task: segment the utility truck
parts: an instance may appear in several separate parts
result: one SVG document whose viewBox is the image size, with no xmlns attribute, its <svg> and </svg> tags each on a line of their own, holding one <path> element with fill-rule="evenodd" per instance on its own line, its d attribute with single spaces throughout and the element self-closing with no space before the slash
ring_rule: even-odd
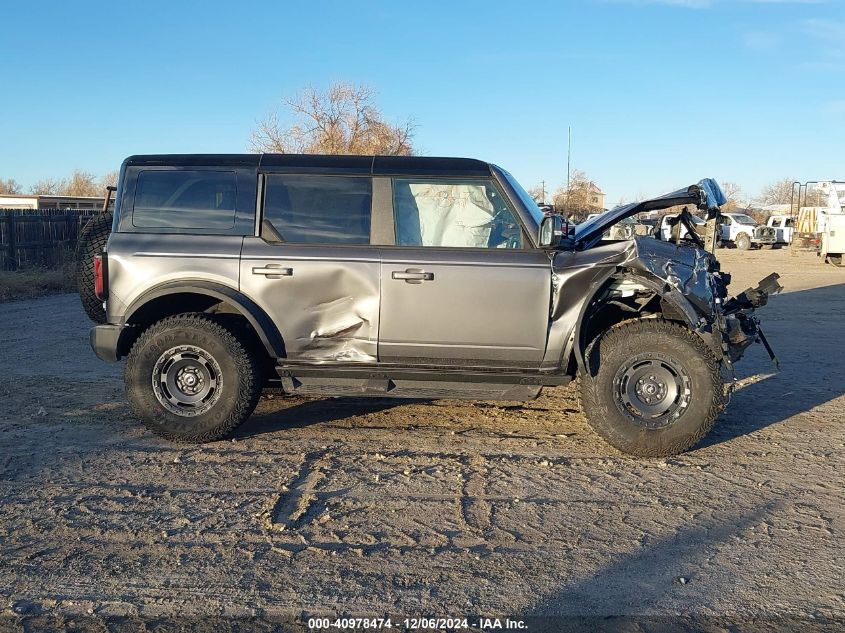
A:
<svg viewBox="0 0 845 633">
<path fill-rule="evenodd" d="M 825 262 L 838 266 L 842 266 L 842 257 L 845 252 L 845 181 L 809 181 L 805 183 L 794 182 L 791 206 L 795 219 L 795 234 L 792 248 L 816 251 Z"/>
</svg>

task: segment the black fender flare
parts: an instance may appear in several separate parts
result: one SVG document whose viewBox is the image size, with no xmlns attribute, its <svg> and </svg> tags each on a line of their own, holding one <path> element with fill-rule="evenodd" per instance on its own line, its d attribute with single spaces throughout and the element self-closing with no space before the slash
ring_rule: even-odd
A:
<svg viewBox="0 0 845 633">
<path fill-rule="evenodd" d="M 202 280 L 185 280 L 164 283 L 147 290 L 130 304 L 123 320 L 124 324 L 130 323 L 134 314 L 151 301 L 165 296 L 186 293 L 204 295 L 232 305 L 244 316 L 257 333 L 268 354 L 274 358 L 285 358 L 285 348 L 283 339 L 274 322 L 264 310 L 248 297 L 237 290 L 219 283 Z"/>
<path fill-rule="evenodd" d="M 568 341 L 564 355 L 564 359 L 574 356 L 579 373 L 586 371 L 585 353 L 589 341 L 585 341 L 585 334 L 582 326 L 587 311 L 595 302 L 600 293 L 604 291 L 612 278 L 622 276 L 631 278 L 654 291 L 661 300 L 676 309 L 679 314 L 683 316 L 684 321 L 693 331 L 697 331 L 699 318 L 694 306 L 678 291 L 663 280 L 644 271 L 610 269 L 607 273 L 592 283 L 588 297 L 582 303 L 574 329 Z"/>
</svg>

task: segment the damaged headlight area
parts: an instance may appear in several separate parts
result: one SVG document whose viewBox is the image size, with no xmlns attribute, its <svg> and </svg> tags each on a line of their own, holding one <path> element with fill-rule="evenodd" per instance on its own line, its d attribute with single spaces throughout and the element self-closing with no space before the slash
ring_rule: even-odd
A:
<svg viewBox="0 0 845 633">
<path fill-rule="evenodd" d="M 780 292 L 783 288 L 779 282 L 779 277 L 778 273 L 772 273 L 761 281 L 756 287 L 748 289 L 725 302 L 722 309 L 724 347 L 729 361 L 734 362 L 742 357 L 745 350 L 753 343 L 759 341 L 765 348 L 775 366 L 779 366 L 779 361 L 764 334 L 759 321 L 753 313 L 756 309 L 767 305 L 769 297 Z"/>
</svg>

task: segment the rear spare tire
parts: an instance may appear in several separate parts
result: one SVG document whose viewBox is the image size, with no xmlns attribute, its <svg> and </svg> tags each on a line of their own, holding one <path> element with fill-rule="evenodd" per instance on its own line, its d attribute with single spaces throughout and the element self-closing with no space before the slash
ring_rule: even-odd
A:
<svg viewBox="0 0 845 633">
<path fill-rule="evenodd" d="M 112 224 L 112 213 L 102 213 L 91 218 L 81 231 L 78 241 L 77 252 L 77 284 L 82 306 L 89 318 L 95 323 L 102 324 L 106 322 L 106 316 L 102 301 L 96 297 L 94 290 L 94 257 L 103 251 L 110 235 Z"/>
<path fill-rule="evenodd" d="M 628 322 L 615 326 L 600 336 L 588 349 L 586 361 L 588 370 L 581 378 L 581 403 L 590 426 L 610 444 L 621 451 L 638 456 L 669 456 L 688 450 L 710 431 L 720 411 L 724 409 L 725 399 L 718 361 L 699 337 L 682 325 L 655 319 Z"/>
<path fill-rule="evenodd" d="M 200 313 L 190 313 L 165 318 L 144 331 L 133 346 L 128 356 L 124 374 L 127 396 L 134 413 L 156 434 L 174 441 L 196 443 L 222 439 L 249 417 L 255 408 L 262 389 L 261 371 L 254 355 L 225 327 L 208 315 Z"/>
</svg>

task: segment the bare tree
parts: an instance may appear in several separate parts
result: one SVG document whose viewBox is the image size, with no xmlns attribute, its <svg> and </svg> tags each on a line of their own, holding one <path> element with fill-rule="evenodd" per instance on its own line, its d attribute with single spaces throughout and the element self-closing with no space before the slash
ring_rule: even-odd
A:
<svg viewBox="0 0 845 633">
<path fill-rule="evenodd" d="M 601 206 L 598 201 L 596 185 L 591 181 L 583 171 L 573 169 L 570 175 L 568 190 L 565 183 L 553 194 L 553 203 L 557 211 L 573 218 L 580 218 L 590 213 L 601 211 Z"/>
<path fill-rule="evenodd" d="M 335 83 L 324 93 L 309 86 L 297 96 L 283 100 L 284 107 L 293 114 L 293 123 L 287 127 L 282 126 L 277 113 L 273 112 L 266 117 L 251 134 L 250 144 L 253 151 L 278 153 L 411 155 L 413 151 L 412 142 L 414 125 L 410 119 L 395 125 L 386 121 L 384 116 L 374 103 L 375 92 L 367 86 L 344 83 Z"/>
<path fill-rule="evenodd" d="M 79 170 L 75 170 L 67 180 L 65 181 L 61 191 L 61 195 L 72 196 L 89 196 L 93 197 L 102 195 L 102 189 L 98 183 L 95 175 L 89 172 Z"/>
<path fill-rule="evenodd" d="M 46 178 L 35 183 L 30 187 L 30 193 L 34 195 L 59 195 L 64 185 L 64 181 L 50 178 Z"/>
<path fill-rule="evenodd" d="M 0 178 L 0 194 L 12 194 L 12 195 L 21 193 L 21 187 L 19 183 L 13 178 L 8 178 L 6 179 Z"/>
<path fill-rule="evenodd" d="M 719 183 L 727 201 L 722 207 L 723 210 L 728 212 L 733 211 L 739 207 L 743 196 L 743 194 L 740 186 L 733 182 L 725 181 L 727 182 Z"/>
<path fill-rule="evenodd" d="M 781 204 L 791 204 L 792 198 L 794 178 L 783 178 L 766 185 L 763 189 L 758 200 L 762 205 Z"/>
<path fill-rule="evenodd" d="M 98 195 L 104 195 L 104 189 L 108 186 L 116 187 L 117 185 L 119 175 L 118 171 L 110 171 L 103 175 L 100 180 L 99 186 L 100 192 Z"/>
<path fill-rule="evenodd" d="M 55 195 L 79 197 L 103 197 L 106 184 L 116 183 L 117 173 L 111 172 L 102 177 L 99 181 L 93 173 L 75 169 L 67 179 L 46 178 L 37 182 L 30 187 L 30 193 L 36 195 Z"/>
<path fill-rule="evenodd" d="M 541 204 L 545 204 L 545 187 L 541 184 L 537 184 L 526 191 L 536 203 Z"/>
</svg>

